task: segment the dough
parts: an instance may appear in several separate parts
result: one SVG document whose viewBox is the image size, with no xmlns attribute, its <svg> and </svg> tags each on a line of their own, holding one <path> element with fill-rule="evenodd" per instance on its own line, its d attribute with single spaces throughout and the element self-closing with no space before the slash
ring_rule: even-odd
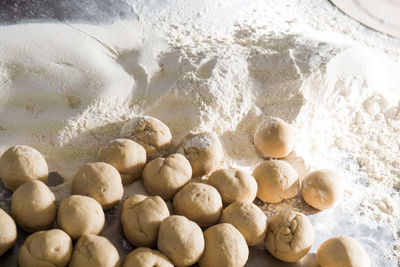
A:
<svg viewBox="0 0 400 267">
<path fill-rule="evenodd" d="M 18 226 L 27 231 L 32 232 L 40 230 L 47 229 L 51 227 L 56 216 L 57 209 L 55 196 L 45 183 L 38 180 L 32 180 L 24 184 L 17 188 L 12 195 L 11 202 L 11 213 Z"/>
<path fill-rule="evenodd" d="M 17 235 L 17 228 L 14 221 L 4 210 L 0 208 L 0 256 L 4 254 L 7 250 L 13 246 L 16 241 Z"/>
<path fill-rule="evenodd" d="M 142 171 L 146 163 L 146 150 L 139 144 L 129 139 L 117 139 L 110 142 L 101 148 L 98 154 L 97 160 L 100 162 L 105 162 L 110 164 L 118 170 L 121 176 L 122 181 L 123 185 L 127 185 L 140 178 L 142 174 Z"/>
<path fill-rule="evenodd" d="M 252 203 L 242 202 L 234 202 L 226 208 L 223 211 L 221 216 L 220 223 L 229 223 L 238 229 L 245 239 L 249 246 L 254 246 L 258 245 L 263 244 L 265 237 L 267 229 L 267 218 L 264 214 L 259 207 Z"/>
<path fill-rule="evenodd" d="M 72 184 L 72 194 L 85 195 L 93 198 L 98 201 L 104 210 L 111 208 L 119 203 L 123 196 L 123 187 L 120 174 L 112 165 L 101 162 L 89 163 L 81 167 L 74 176 Z"/>
<path fill-rule="evenodd" d="M 202 132 L 204 133 L 193 134 L 189 134 L 184 138 L 179 147 L 177 152 L 183 154 L 189 161 L 192 167 L 193 172 L 192 175 L 194 177 L 206 175 L 216 170 L 220 166 L 222 161 L 224 157 L 224 151 L 221 142 L 215 134 L 208 132 Z"/>
<path fill-rule="evenodd" d="M 0 158 L 0 176 L 6 188 L 14 192 L 19 186 L 28 181 L 33 180 L 39 180 L 47 183 L 48 175 L 48 167 L 46 162 L 44 158 L 39 151 L 31 147 L 22 145 L 18 145 L 11 147 L 4 152 Z"/>
<path fill-rule="evenodd" d="M 298 194 L 300 186 L 299 185 L 298 174 L 296 170 L 288 163 L 284 161 L 280 160 L 269 160 L 263 162 L 257 166 L 253 173 L 254 178 L 256 179 L 258 187 L 257 195 L 262 201 L 270 203 L 277 203 L 285 199 L 289 199 L 294 197 Z"/>
<path fill-rule="evenodd" d="M 335 237 L 328 240 L 321 244 L 317 251 L 317 260 L 318 264 L 322 267 L 370 267 L 370 260 L 368 255 L 362 246 L 354 239 L 348 236 L 341 236 L 339 237 Z"/>
<path fill-rule="evenodd" d="M 269 223 L 266 238 L 265 245 L 268 251 L 275 257 L 284 262 L 296 262 L 305 256 L 311 248 L 314 240 L 314 233 L 313 226 L 305 215 L 301 213 L 293 211 L 284 212 L 277 215 L 272 218 Z"/>
<path fill-rule="evenodd" d="M 104 226 L 105 222 L 105 215 L 100 204 L 97 201 L 90 197 L 78 195 L 73 195 L 64 199 L 61 203 L 58 210 L 57 221 L 58 226 L 71 236 L 72 239 L 79 239 L 82 235 L 89 234 L 99 234 L 102 230 Z"/>
<path fill-rule="evenodd" d="M 249 253 L 249 250 L 245 240 L 241 233 L 234 227 L 230 224 L 224 223 L 220 223 L 209 228 L 204 232 L 205 246 L 205 250 L 199 262 L 199 267 L 241 267 L 245 265 L 247 261 Z"/>
<path fill-rule="evenodd" d="M 188 266 L 192 265 L 198 261 L 202 254 L 204 249 L 204 239 L 202 229 L 194 222 L 189 220 L 183 216 L 174 215 L 167 218 L 161 222 L 158 239 L 158 246 L 159 250 L 171 259 L 175 266 Z"/>
<path fill-rule="evenodd" d="M 219 192 L 221 194 L 222 200 L 225 205 L 229 205 L 235 201 L 248 202 L 253 202 L 256 196 L 257 192 L 257 183 L 253 176 L 244 171 L 233 168 L 227 169 L 221 169 L 216 171 L 211 174 L 208 180 L 208 184 L 216 188 Z"/>
<path fill-rule="evenodd" d="M 161 221 L 162 221 L 170 215 L 167 205 L 161 197 L 157 196 L 148 197 L 143 195 L 131 195 L 123 204 L 121 220 L 125 236 L 129 242 L 138 247 L 144 246 L 151 247 L 156 244 L 159 229 Z"/>
<path fill-rule="evenodd" d="M 173 154 L 163 158 L 158 158 L 151 161 L 146 165 L 143 171 L 143 182 L 148 191 L 153 195 L 158 195 L 165 200 L 169 200 L 174 196 L 176 192 L 180 190 L 184 185 L 188 183 L 191 178 L 192 174 L 192 170 L 189 162 L 183 155 L 179 154 Z"/>
<path fill-rule="evenodd" d="M 340 200 L 342 196 L 344 191 L 344 187 L 342 177 L 335 172 L 331 170 L 318 170 L 308 174 L 303 180 L 302 187 L 302 193 L 305 201 L 310 205 L 315 208 L 320 210 L 324 210 L 332 207 Z"/>
<path fill-rule="evenodd" d="M 174 267 L 174 266 L 170 260 L 164 255 L 158 251 L 147 248 L 137 248 L 128 254 L 125 258 L 122 267 Z"/>
<path fill-rule="evenodd" d="M 28 236 L 21 248 L 20 247 L 18 258 L 19 267 L 62 267 L 66 266 L 70 260 L 72 252 L 72 240 L 64 231 L 57 229 L 50 230 L 37 232 Z"/>
<path fill-rule="evenodd" d="M 182 215 L 204 227 L 210 226 L 217 223 L 219 221 L 222 209 L 222 200 L 220 195 L 217 190 L 213 187 L 209 185 L 201 183 L 189 183 L 180 190 L 175 196 L 173 200 L 173 207 L 176 214 Z"/>
</svg>

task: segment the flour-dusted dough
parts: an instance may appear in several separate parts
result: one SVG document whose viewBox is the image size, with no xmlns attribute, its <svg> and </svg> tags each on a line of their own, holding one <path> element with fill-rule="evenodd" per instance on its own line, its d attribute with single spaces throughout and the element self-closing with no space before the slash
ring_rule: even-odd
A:
<svg viewBox="0 0 400 267">
<path fill-rule="evenodd" d="M 128 254 L 125 258 L 123 262 L 122 267 L 174 267 L 174 266 L 170 260 L 163 254 L 156 250 L 153 250 L 149 248 L 145 248 L 141 247 L 134 250 Z"/>
<path fill-rule="evenodd" d="M 17 229 L 16 225 L 14 221 L 4 210 L 0 208 L 0 256 L 4 254 L 7 250 L 13 246 L 16 241 L 17 237 Z"/>
</svg>

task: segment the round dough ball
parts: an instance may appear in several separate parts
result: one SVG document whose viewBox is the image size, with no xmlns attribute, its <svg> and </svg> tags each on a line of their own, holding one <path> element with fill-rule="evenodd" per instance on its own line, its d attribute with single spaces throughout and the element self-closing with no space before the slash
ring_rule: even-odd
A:
<svg viewBox="0 0 400 267">
<path fill-rule="evenodd" d="M 52 266 L 62 267 L 66 266 L 70 260 L 72 252 L 72 240 L 64 231 L 57 229 L 50 230 L 37 232 L 27 237 L 27 238 L 19 251 L 18 262 L 20 267 L 54 267 Z"/>
<path fill-rule="evenodd" d="M 28 181 L 35 180 L 39 180 L 47 183 L 48 175 L 48 167 L 45 159 L 40 152 L 33 148 L 28 146 L 20 145 L 15 146 L 11 147 L 4 152 L 0 158 L 0 176 L 6 188 L 12 191 L 14 191 L 21 185 Z"/>
<path fill-rule="evenodd" d="M 253 173 L 254 178 L 256 179 L 258 187 L 257 195 L 262 201 L 270 203 L 277 203 L 285 199 L 289 199 L 294 197 L 298 194 L 300 186 L 299 185 L 298 173 L 290 164 L 284 161 L 280 160 L 269 160 L 263 162 L 257 166 Z"/>
<path fill-rule="evenodd" d="M 173 207 L 176 214 L 182 215 L 204 227 L 210 226 L 217 223 L 219 221 L 222 209 L 222 200 L 220 195 L 217 190 L 213 187 L 209 185 L 201 183 L 189 183 L 180 190 L 175 196 L 173 200 Z"/>
<path fill-rule="evenodd" d="M 123 204 L 121 220 L 125 236 L 129 242 L 138 247 L 143 246 L 153 247 L 156 243 L 160 225 L 162 221 L 170 215 L 167 205 L 161 197 L 157 196 L 149 197 L 142 195 L 131 195 Z"/>
<path fill-rule="evenodd" d="M 146 163 L 146 150 L 139 144 L 129 139 L 116 139 L 103 146 L 99 151 L 97 159 L 100 162 L 105 162 L 111 165 L 117 169 L 120 173 L 123 185 L 127 185 L 140 178 L 142 174 L 142 171 Z"/>
<path fill-rule="evenodd" d="M 111 208 L 119 203 L 123 196 L 123 187 L 120 174 L 112 165 L 102 162 L 98 162 L 96 163 L 89 163 L 81 167 L 74 176 L 72 184 L 72 194 L 83 195 L 89 196 L 98 201 L 104 210 Z"/>
<path fill-rule="evenodd" d="M 259 125 L 255 133 L 254 138 L 254 144 L 257 150 L 261 155 L 262 157 L 283 158 L 289 155 L 292 151 L 294 147 L 295 143 L 295 129 L 289 124 L 279 118 L 270 118 L 264 122 Z"/>
<path fill-rule="evenodd" d="M 341 236 L 339 237 L 335 237 L 328 240 L 321 244 L 317 251 L 317 261 L 320 267 L 370 267 L 370 260 L 368 255 L 362 246 L 354 239 L 348 236 Z"/>
<path fill-rule="evenodd" d="M 320 210 L 324 210 L 332 207 L 340 200 L 342 196 L 344 191 L 344 187 L 342 177 L 335 172 L 331 170 L 318 170 L 308 174 L 303 180 L 302 187 L 302 193 L 305 201 L 310 205 L 315 208 Z"/>
<path fill-rule="evenodd" d="M 267 250 L 275 257 L 284 262 L 296 262 L 305 256 L 311 248 L 314 240 L 314 233 L 313 226 L 305 215 L 301 213 L 293 211 L 281 213 L 272 218 L 269 223 L 265 243 Z"/>
<path fill-rule="evenodd" d="M 241 233 L 234 227 L 230 224 L 226 223 L 220 223 L 209 228 L 204 232 L 205 246 L 205 250 L 199 262 L 199 267 L 241 267 L 245 265 L 247 261 L 249 253 L 249 250 L 245 240 Z"/>
<path fill-rule="evenodd" d="M 17 235 L 17 228 L 14 221 L 4 210 L 0 208 L 0 256 L 4 254 L 7 250 L 13 246 L 16 241 Z"/>
<path fill-rule="evenodd" d="M 30 232 L 47 229 L 51 227 L 56 216 L 57 208 L 56 203 L 56 199 L 54 195 L 47 186 L 47 185 L 38 180 L 32 180 L 24 184 L 17 188 L 12 195 L 11 202 L 11 213 L 18 226 L 27 231 Z"/>
<path fill-rule="evenodd" d="M 57 218 L 57 222 L 58 226 L 71 236 L 72 239 L 77 239 L 84 235 L 89 234 L 99 234 L 102 230 L 104 226 L 105 222 L 105 215 L 101 206 L 97 201 L 90 197 L 78 195 L 73 195 L 64 199 L 61 203 L 58 210 Z"/>
<path fill-rule="evenodd" d="M 146 165 L 143 171 L 143 182 L 148 191 L 153 195 L 158 195 L 165 200 L 169 200 L 174 196 L 176 192 L 180 190 L 184 185 L 188 183 L 191 178 L 192 174 L 192 170 L 189 162 L 183 155 L 179 154 L 173 154 L 163 158 L 158 158 L 151 161 Z"/>
<path fill-rule="evenodd" d="M 194 222 L 189 220 L 183 216 L 174 215 L 163 220 L 160 226 L 158 240 L 158 246 L 159 250 L 171 259 L 175 266 L 188 266 L 192 265 L 198 261 L 202 254 L 204 249 L 204 239 L 202 229 Z"/>
<path fill-rule="evenodd" d="M 216 170 L 220 166 L 222 161 L 224 157 L 224 151 L 221 142 L 215 134 L 208 132 L 202 132 L 204 133 L 193 134 L 189 134 L 184 138 L 179 147 L 177 152 L 183 154 L 189 161 L 192 167 L 192 176 L 194 177 L 206 175 Z"/>
<path fill-rule="evenodd" d="M 147 267 L 151 266 L 158 267 L 174 267 L 174 266 L 170 260 L 164 255 L 158 251 L 147 248 L 137 248 L 128 254 L 125 258 L 122 267 Z"/>
<path fill-rule="evenodd" d="M 259 207 L 252 203 L 240 202 L 234 202 L 226 208 L 223 211 L 221 216 L 220 223 L 229 223 L 236 227 L 243 236 L 249 246 L 254 246 L 258 245 L 263 244 L 265 237 L 267 229 L 267 218 L 264 214 Z"/>
</svg>

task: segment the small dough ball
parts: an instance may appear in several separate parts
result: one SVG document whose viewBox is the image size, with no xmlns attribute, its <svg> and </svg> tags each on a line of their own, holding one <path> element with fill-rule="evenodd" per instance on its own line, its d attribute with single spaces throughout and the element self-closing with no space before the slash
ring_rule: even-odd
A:
<svg viewBox="0 0 400 267">
<path fill-rule="evenodd" d="M 121 220 L 125 236 L 129 242 L 138 247 L 143 246 L 153 247 L 156 243 L 160 225 L 162 221 L 170 215 L 167 205 L 161 197 L 157 196 L 150 197 L 142 195 L 131 195 L 123 204 Z"/>
<path fill-rule="evenodd" d="M 21 185 L 28 181 L 35 180 L 39 180 L 43 182 L 47 183 L 48 175 L 48 167 L 45 159 L 40 152 L 33 148 L 28 146 L 20 145 L 15 146 L 11 147 L 4 152 L 0 158 L 0 176 L 6 188 L 12 191 L 14 191 Z"/>
<path fill-rule="evenodd" d="M 317 251 L 317 261 L 320 267 L 370 267 L 370 260 L 368 255 L 362 246 L 354 239 L 348 236 L 341 236 L 339 237 L 335 237 L 328 240 L 321 244 Z"/>
<path fill-rule="evenodd" d="M 170 260 L 163 254 L 159 252 L 159 251 L 141 247 L 134 250 L 127 255 L 124 260 L 122 267 L 174 267 L 174 266 Z"/>
<path fill-rule="evenodd" d="M 104 210 L 111 208 L 119 203 L 123 196 L 123 187 L 120 174 L 112 165 L 102 162 L 95 163 L 89 163 L 81 167 L 74 176 L 72 184 L 72 194 L 89 196 L 98 201 Z"/>
<path fill-rule="evenodd" d="M 298 193 L 300 188 L 299 183 L 298 174 L 296 170 L 288 163 L 284 161 L 280 160 L 269 160 L 263 162 L 257 166 L 253 173 L 258 185 L 257 197 L 265 202 L 272 203 L 277 203 L 285 199 L 289 199 L 295 197 Z"/>
<path fill-rule="evenodd" d="M 0 208 L 0 256 L 2 255 L 9 249 L 13 246 L 16 241 L 17 237 L 17 228 L 14 221 L 4 210 Z"/>
<path fill-rule="evenodd" d="M 224 151 L 221 142 L 215 134 L 208 132 L 205 132 L 197 134 L 189 134 L 184 138 L 179 147 L 177 152 L 183 154 L 189 161 L 192 167 L 193 172 L 191 176 L 196 177 L 206 175 L 213 172 L 220 166 L 222 161 L 224 157 Z"/>
<path fill-rule="evenodd" d="M 143 182 L 148 191 L 153 195 L 158 195 L 165 200 L 169 200 L 174 196 L 176 192 L 180 190 L 184 185 L 188 183 L 191 178 L 192 174 L 192 170 L 189 162 L 183 155 L 179 154 L 173 154 L 163 158 L 158 158 L 151 161 L 146 165 L 143 171 Z"/>
<path fill-rule="evenodd" d="M 158 246 L 159 250 L 171 259 L 175 266 L 190 266 L 197 262 L 201 256 L 204 250 L 204 239 L 202 229 L 194 222 L 189 220 L 183 216 L 174 215 L 169 217 L 162 221 L 159 232 L 158 241 Z"/>
<path fill-rule="evenodd" d="M 139 144 L 129 139 L 117 139 L 110 142 L 104 146 L 100 149 L 97 158 L 99 162 L 105 162 L 111 165 L 117 169 L 120 173 L 123 185 L 127 185 L 140 178 L 142 174 L 142 171 L 146 163 L 146 150 Z"/>
<path fill-rule="evenodd" d="M 236 227 L 243 236 L 249 246 L 254 246 L 258 245 L 263 244 L 265 237 L 267 229 L 267 218 L 264 214 L 259 207 L 252 203 L 240 202 L 234 202 L 226 208 L 223 211 L 221 216 L 220 223 L 229 223 Z"/>
<path fill-rule="evenodd" d="M 293 211 L 281 213 L 272 218 L 269 223 L 265 243 L 267 250 L 275 257 L 284 262 L 296 262 L 305 256 L 311 248 L 314 240 L 314 233 L 313 226 L 305 215 L 301 213 Z"/>
<path fill-rule="evenodd" d="M 56 199 L 54 195 L 47 186 L 47 185 L 38 180 L 32 180 L 24 184 L 17 188 L 12 195 L 11 202 L 11 213 L 18 226 L 27 231 L 30 232 L 47 229 L 51 227 L 56 216 L 57 208 L 56 203 Z"/>
<path fill-rule="evenodd" d="M 37 232 L 27 237 L 27 238 L 19 251 L 18 262 L 20 267 L 53 267 L 51 266 L 63 267 L 67 265 L 70 260 L 72 252 L 72 240 L 64 231 L 57 229 L 50 230 Z"/>
<path fill-rule="evenodd" d="M 302 193 L 305 201 L 310 205 L 315 208 L 320 210 L 324 210 L 332 207 L 340 200 L 342 196 L 344 191 L 344 187 L 342 177 L 335 172 L 331 170 L 318 170 L 308 174 L 303 180 L 302 186 Z"/>
<path fill-rule="evenodd" d="M 261 155 L 262 157 L 283 158 L 289 155 L 292 151 L 294 147 L 295 143 L 295 131 L 294 127 L 279 118 L 270 118 L 264 122 L 259 125 L 255 133 L 254 138 L 254 144 L 257 150 Z"/>
<path fill-rule="evenodd" d="M 180 190 L 175 196 L 173 200 L 173 207 L 176 214 L 182 215 L 204 227 L 210 226 L 217 223 L 219 221 L 222 209 L 222 200 L 220 195 L 217 190 L 213 187 L 209 185 L 201 183 L 189 183 Z"/>
<path fill-rule="evenodd" d="M 205 246 L 205 250 L 199 262 L 199 267 L 241 267 L 246 264 L 249 254 L 249 249 L 243 236 L 235 227 L 227 223 L 220 223 L 209 228 L 204 232 Z"/>
<path fill-rule="evenodd" d="M 97 201 L 90 197 L 78 195 L 73 195 L 64 199 L 61 203 L 58 210 L 57 220 L 58 226 L 71 236 L 72 239 L 77 239 L 84 235 L 89 234 L 99 234 L 102 230 L 104 226 L 105 222 L 105 215 L 101 206 Z"/>
</svg>

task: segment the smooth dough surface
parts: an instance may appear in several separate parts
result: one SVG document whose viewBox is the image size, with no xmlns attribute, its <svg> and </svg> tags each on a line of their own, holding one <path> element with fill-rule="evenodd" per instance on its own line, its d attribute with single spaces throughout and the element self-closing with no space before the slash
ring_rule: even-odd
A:
<svg viewBox="0 0 400 267">
<path fill-rule="evenodd" d="M 17 237 L 17 229 L 16 225 L 14 221 L 4 210 L 0 208 L 0 256 L 2 255 L 15 244 Z"/>
<path fill-rule="evenodd" d="M 174 266 L 170 260 L 165 255 L 160 252 L 156 250 L 153 250 L 149 248 L 145 248 L 141 247 L 134 250 L 127 255 L 124 260 L 122 267 L 174 267 Z"/>
</svg>

